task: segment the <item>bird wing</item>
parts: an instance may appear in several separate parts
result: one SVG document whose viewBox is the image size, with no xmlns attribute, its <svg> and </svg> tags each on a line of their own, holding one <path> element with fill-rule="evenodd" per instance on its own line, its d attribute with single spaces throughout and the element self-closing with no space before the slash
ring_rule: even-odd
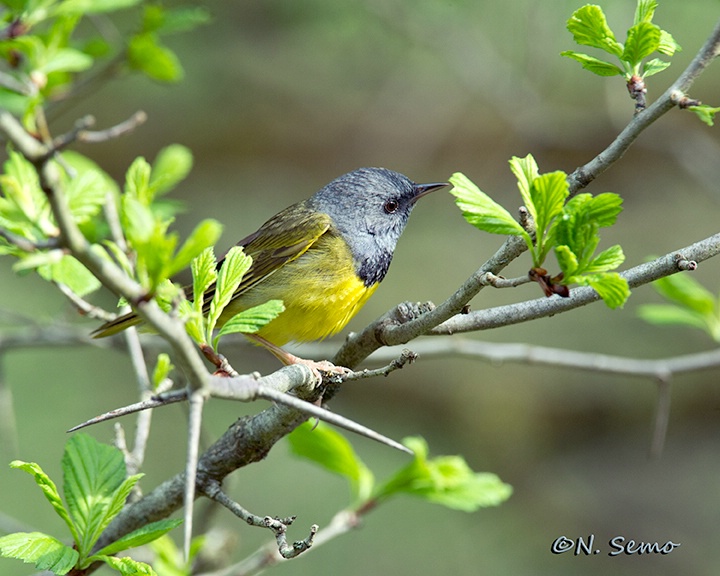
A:
<svg viewBox="0 0 720 576">
<path fill-rule="evenodd" d="M 332 221 L 328 215 L 308 209 L 297 204 L 283 210 L 268 221 L 254 233 L 239 241 L 237 245 L 243 247 L 245 253 L 252 257 L 252 263 L 232 297 L 239 296 L 275 272 L 285 264 L 297 258 L 307 251 L 320 237 L 330 229 Z M 205 294 L 204 309 L 208 309 L 215 291 L 214 283 Z M 218 269 L 222 264 L 224 259 L 218 262 Z"/>
</svg>

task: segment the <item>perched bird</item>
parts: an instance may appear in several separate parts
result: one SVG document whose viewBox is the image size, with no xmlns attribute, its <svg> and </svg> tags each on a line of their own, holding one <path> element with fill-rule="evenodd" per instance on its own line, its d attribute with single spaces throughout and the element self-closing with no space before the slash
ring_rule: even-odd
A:
<svg viewBox="0 0 720 576">
<path fill-rule="evenodd" d="M 272 299 L 284 301 L 285 311 L 250 337 L 268 348 L 286 364 L 300 360 L 279 348 L 290 341 L 305 342 L 323 339 L 340 331 L 368 300 L 386 275 L 398 240 L 418 199 L 435 190 L 445 187 L 447 183 L 416 184 L 402 174 L 383 168 L 361 168 L 339 177 L 309 198 L 286 208 L 271 218 L 255 232 L 237 243 L 254 260 L 218 322 L 218 327 L 239 312 Z M 142 321 L 135 313 L 129 313 L 103 325 L 92 334 L 96 337 L 110 336 Z M 212 286 L 204 297 L 207 308 L 214 291 Z"/>
</svg>

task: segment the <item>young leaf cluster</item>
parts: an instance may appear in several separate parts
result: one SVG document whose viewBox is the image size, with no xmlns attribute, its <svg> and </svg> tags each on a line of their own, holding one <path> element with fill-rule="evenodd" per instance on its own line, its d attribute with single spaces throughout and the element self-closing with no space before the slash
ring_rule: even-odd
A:
<svg viewBox="0 0 720 576">
<path fill-rule="evenodd" d="M 471 512 L 483 507 L 499 505 L 511 496 L 512 489 L 494 474 L 473 472 L 461 456 L 443 456 L 429 459 L 427 443 L 421 438 L 406 438 L 403 443 L 415 453 L 413 460 L 383 482 L 378 483 L 369 469 L 361 460 L 345 437 L 321 422 L 314 428 L 308 423 L 299 427 L 288 436 L 292 452 L 315 463 L 332 472 L 343 476 L 349 481 L 353 503 L 353 510 L 366 510 L 399 494 L 408 494 L 454 509 Z"/>
<path fill-rule="evenodd" d="M 212 348 L 216 351 L 221 337 L 227 334 L 238 333 L 252 334 L 256 332 L 284 311 L 284 306 L 281 300 L 271 300 L 260 305 L 239 312 L 224 322 L 214 339 L 212 335 L 225 310 L 231 302 L 245 274 L 252 264 L 252 258 L 244 253 L 242 247 L 236 246 L 229 250 L 219 267 L 213 250 L 210 246 L 191 262 L 193 302 L 186 301 L 181 307 L 181 313 L 186 319 L 186 331 L 200 346 L 208 346 L 212 341 Z"/>
<path fill-rule="evenodd" d="M 569 192 L 566 175 L 563 171 L 540 174 L 534 158 L 530 155 L 523 158 L 513 157 L 510 161 L 511 169 L 518 181 L 518 187 L 525 206 L 535 225 L 534 237 L 513 218 L 510 213 L 484 193 L 463 174 L 457 173 L 450 178 L 453 188 L 450 192 L 456 197 L 456 203 L 469 223 L 486 232 L 521 236 L 526 242 L 533 261 L 531 277 L 542 285 L 547 295 L 553 294 L 568 295 L 556 287 L 574 284 L 592 286 L 610 308 L 622 306 L 629 296 L 627 281 L 612 271 L 624 261 L 624 253 L 618 244 L 595 255 L 599 242 L 599 228 L 613 226 L 622 208 L 622 199 L 615 193 L 605 193 L 595 196 L 586 193 L 578 195 L 566 202 Z M 561 273 L 551 278 L 542 267 L 551 249 L 555 254 Z"/>
<path fill-rule="evenodd" d="M 47 500 L 66 525 L 72 538 L 73 546 L 64 545 L 61 540 L 50 535 L 38 532 L 9 534 L 0 538 L 0 556 L 18 559 L 35 565 L 37 570 L 46 570 L 59 575 L 67 574 L 73 567 L 81 571 L 95 562 L 102 562 L 124 575 L 141 574 L 156 575 L 151 567 L 128 557 L 114 558 L 117 553 L 146 544 L 162 536 L 179 524 L 180 520 L 163 520 L 151 523 L 122 537 L 93 553 L 93 548 L 103 532 L 122 509 L 128 496 L 142 475 L 127 476 L 122 454 L 114 447 L 101 444 L 88 435 L 77 434 L 68 441 L 62 461 L 64 503 L 55 484 L 36 463 L 14 461 L 10 466 L 31 474 Z"/>
<path fill-rule="evenodd" d="M 198 224 L 180 247 L 177 233 L 167 231 L 173 221 L 175 209 L 172 204 L 162 202 L 159 197 L 185 178 L 191 168 L 192 160 L 190 152 L 182 146 L 176 145 L 162 149 L 152 167 L 144 158 L 137 158 L 127 171 L 124 189 L 120 199 L 120 219 L 126 239 L 136 258 L 134 268 L 137 279 L 151 294 L 155 294 L 160 286 L 171 277 L 188 266 L 193 259 L 219 239 L 223 227 L 216 221 L 209 219 Z M 108 241 L 114 255 L 120 254 L 119 248 Z M 132 274 L 133 267 L 126 261 L 126 271 Z"/>
<path fill-rule="evenodd" d="M 641 306 L 638 311 L 639 316 L 647 322 L 657 325 L 677 325 L 695 328 L 704 331 L 716 342 L 720 342 L 720 296 L 713 294 L 687 273 L 672 275 L 655 281 L 653 285 L 661 295 L 672 303 L 662 304 L 646 304 Z"/>
<path fill-rule="evenodd" d="M 4 3 L 0 49 L 0 60 L 4 65 L 0 72 L 3 80 L 0 84 L 0 107 L 7 109 L 23 119 L 25 127 L 31 132 L 45 133 L 43 107 L 53 100 L 66 97 L 73 87 L 75 75 L 96 69 L 99 63 L 120 70 L 122 63 L 158 81 L 175 82 L 182 78 L 183 70 L 175 54 L 161 42 L 162 36 L 191 29 L 210 20 L 207 12 L 201 8 L 167 8 L 158 3 L 141 6 L 142 0 L 13 0 Z M 105 14 L 131 9 L 135 12 L 132 32 L 108 34 L 114 23 L 99 27 L 85 21 L 100 14 Z"/>
<path fill-rule="evenodd" d="M 606 17 L 601 7 L 596 5 L 586 5 L 576 11 L 567 22 L 567 27 L 577 44 L 602 50 L 617 60 L 617 64 L 575 51 L 565 51 L 560 54 L 576 60 L 586 69 L 600 76 L 622 76 L 629 82 L 633 77 L 643 79 L 658 73 L 667 68 L 671 64 L 658 58 L 646 59 L 655 52 L 670 57 L 682 49 L 673 38 L 671 34 L 652 23 L 657 4 L 657 0 L 638 0 L 633 23 L 628 30 L 625 44 L 619 42 L 607 22 Z"/>
</svg>

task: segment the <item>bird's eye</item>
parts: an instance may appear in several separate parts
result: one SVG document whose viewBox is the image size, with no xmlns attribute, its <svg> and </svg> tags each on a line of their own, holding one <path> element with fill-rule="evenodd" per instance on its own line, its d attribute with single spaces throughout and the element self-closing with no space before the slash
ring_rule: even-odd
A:
<svg viewBox="0 0 720 576">
<path fill-rule="evenodd" d="M 399 204 L 396 200 L 389 200 L 385 202 L 384 207 L 385 212 L 389 214 L 395 213 L 398 210 Z"/>
</svg>

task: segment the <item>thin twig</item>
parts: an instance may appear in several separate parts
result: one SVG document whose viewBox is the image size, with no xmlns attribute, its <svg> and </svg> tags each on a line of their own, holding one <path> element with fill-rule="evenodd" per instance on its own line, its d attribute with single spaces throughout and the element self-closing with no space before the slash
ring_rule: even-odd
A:
<svg viewBox="0 0 720 576">
<path fill-rule="evenodd" d="M 215 481 L 211 481 L 201 488 L 204 494 L 226 508 L 249 525 L 259 527 L 269 528 L 275 535 L 277 550 L 281 557 L 287 559 L 293 558 L 306 551 L 312 546 L 314 537 L 318 529 L 318 525 L 312 525 L 309 534 L 305 539 L 294 542 L 291 546 L 287 541 L 287 529 L 294 521 L 296 517 L 281 518 L 266 516 L 262 517 L 253 514 L 231 499 L 222 491 L 220 483 Z"/>
</svg>

